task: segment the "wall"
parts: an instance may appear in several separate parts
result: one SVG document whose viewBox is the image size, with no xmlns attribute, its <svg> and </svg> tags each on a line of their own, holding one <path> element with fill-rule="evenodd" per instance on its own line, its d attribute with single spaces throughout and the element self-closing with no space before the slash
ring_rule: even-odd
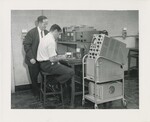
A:
<svg viewBox="0 0 150 122">
<path fill-rule="evenodd" d="M 55 23 L 59 24 L 62 28 L 64 26 L 77 25 L 83 25 L 93 26 L 97 29 L 102 30 L 104 29 L 108 31 L 110 36 L 116 36 L 121 35 L 121 31 L 123 27 L 127 28 L 128 35 L 136 35 L 138 32 L 138 22 L 139 24 L 138 17 L 138 11 L 87 11 L 78 11 L 80 10 L 75 11 L 71 10 L 72 11 L 48 10 L 39 11 L 41 10 L 28 11 L 30 10 L 25 11 L 21 10 L 17 11 L 18 10 L 13 10 L 11 13 L 11 37 L 12 45 L 13 65 L 13 72 L 15 80 L 15 86 L 19 85 L 28 84 L 30 83 L 30 80 L 28 72 L 27 67 L 24 62 L 24 52 L 21 37 L 21 29 L 25 29 L 29 30 L 35 26 L 34 21 L 36 20 L 37 16 L 41 15 L 42 13 L 47 16 L 49 20 L 49 24 L 47 29 L 49 30 L 50 26 Z M 130 45 L 130 44 L 131 43 L 127 44 Z"/>
<path fill-rule="evenodd" d="M 14 67 L 13 60 L 12 60 L 11 61 L 11 92 L 14 93 L 15 91 L 15 82 L 14 71 Z M 11 56 L 12 59 L 13 59 L 15 58 L 12 58 L 13 56 L 12 57 L 13 54 L 11 52 Z"/>
<path fill-rule="evenodd" d="M 11 13 L 11 33 L 12 49 L 13 68 L 14 68 L 15 85 L 29 84 L 31 82 L 29 76 L 28 72 L 27 67 L 24 62 L 24 57 L 23 42 L 21 38 L 21 31 L 22 29 L 26 29 L 29 30 L 35 26 L 34 23 L 35 19 L 36 21 L 37 16 L 41 15 L 41 11 L 21 11 L 13 10 Z"/>
<path fill-rule="evenodd" d="M 79 10 L 69 10 L 71 11 L 63 10 L 53 10 L 49 11 L 44 9 L 43 14 L 47 16 L 49 20 L 49 24 L 50 26 L 55 23 L 59 24 L 62 28 L 63 26 L 78 25 L 86 25 L 93 26 L 97 29 L 102 30 L 106 29 L 110 33 L 108 34 L 112 36 L 121 35 L 121 31 L 123 27 L 126 27 L 128 32 L 128 34 L 133 35 L 138 33 L 138 11 L 101 11 L 95 10 L 91 11 L 87 10 L 83 11 Z M 49 27 L 48 28 L 49 30 Z"/>
</svg>

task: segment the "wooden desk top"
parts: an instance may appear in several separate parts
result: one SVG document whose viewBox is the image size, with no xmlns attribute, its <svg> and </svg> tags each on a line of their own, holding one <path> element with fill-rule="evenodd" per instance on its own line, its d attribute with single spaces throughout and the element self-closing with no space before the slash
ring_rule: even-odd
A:
<svg viewBox="0 0 150 122">
<path fill-rule="evenodd" d="M 69 58 L 71 59 L 67 59 L 60 62 L 63 63 L 67 63 L 69 65 L 81 65 L 82 63 L 82 59 L 77 59 Z"/>
</svg>

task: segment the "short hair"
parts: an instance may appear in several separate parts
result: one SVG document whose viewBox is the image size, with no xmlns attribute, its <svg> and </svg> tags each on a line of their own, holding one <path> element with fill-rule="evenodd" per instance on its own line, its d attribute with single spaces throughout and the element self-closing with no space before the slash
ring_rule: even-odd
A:
<svg viewBox="0 0 150 122">
<path fill-rule="evenodd" d="M 53 24 L 50 29 L 50 31 L 58 30 L 56 31 L 61 32 L 61 29 L 59 25 L 55 24 Z"/>
<path fill-rule="evenodd" d="M 102 33 L 108 36 L 108 31 L 107 30 L 103 30 Z"/>
<path fill-rule="evenodd" d="M 43 22 L 44 19 L 48 19 L 47 18 L 46 16 L 39 16 L 37 19 L 38 24 L 39 22 Z"/>
</svg>

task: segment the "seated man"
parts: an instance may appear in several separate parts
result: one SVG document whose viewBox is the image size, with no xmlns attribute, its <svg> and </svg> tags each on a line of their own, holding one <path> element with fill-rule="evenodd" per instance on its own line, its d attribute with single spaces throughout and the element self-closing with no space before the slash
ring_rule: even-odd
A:
<svg viewBox="0 0 150 122">
<path fill-rule="evenodd" d="M 55 24 L 51 26 L 50 31 L 46 36 L 42 38 L 42 39 L 39 43 L 37 54 L 37 59 L 40 63 L 40 67 L 42 70 L 43 71 L 55 76 L 56 82 L 64 83 L 68 81 L 69 82 L 72 77 L 73 77 L 74 73 L 73 69 L 70 68 L 66 66 L 59 63 L 60 60 L 62 60 L 66 59 L 66 55 L 57 55 L 56 50 L 56 41 L 58 38 L 61 31 L 61 28 L 56 24 Z"/>
</svg>

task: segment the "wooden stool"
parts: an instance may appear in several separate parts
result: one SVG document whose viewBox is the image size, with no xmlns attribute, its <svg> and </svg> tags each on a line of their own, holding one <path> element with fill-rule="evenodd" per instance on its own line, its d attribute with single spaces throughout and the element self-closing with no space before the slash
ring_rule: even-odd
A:
<svg viewBox="0 0 150 122">
<path fill-rule="evenodd" d="M 54 76 L 50 74 L 42 71 L 41 70 L 42 80 L 40 84 L 40 100 L 42 101 L 43 101 L 44 106 L 45 106 L 46 102 L 46 98 L 47 96 L 60 94 L 61 96 L 62 105 L 64 106 L 63 95 L 63 87 L 61 83 L 59 83 L 60 87 L 60 91 L 56 91 L 52 89 L 52 91 L 47 91 L 47 81 L 48 81 L 47 77 L 50 76 L 48 77 L 52 76 Z M 43 100 L 42 99 L 42 95 L 43 96 Z"/>
</svg>

